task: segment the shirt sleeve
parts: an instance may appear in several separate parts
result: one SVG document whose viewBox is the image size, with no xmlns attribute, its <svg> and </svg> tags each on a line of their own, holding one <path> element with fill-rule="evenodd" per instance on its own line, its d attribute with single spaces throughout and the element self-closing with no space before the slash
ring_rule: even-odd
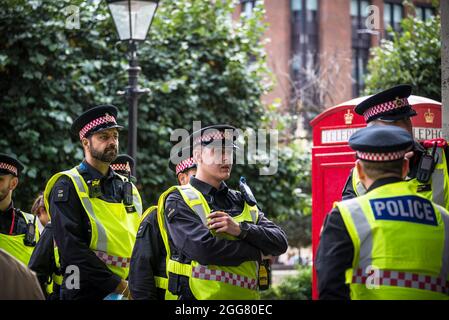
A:
<svg viewBox="0 0 449 320">
<path fill-rule="evenodd" d="M 137 233 L 136 240 L 131 258 L 129 278 L 129 285 L 132 296 L 134 300 L 157 300 L 157 289 L 155 283 L 153 266 L 156 266 L 156 254 L 153 249 L 151 236 L 153 228 L 150 218 L 150 216 L 156 213 L 152 213 L 144 219 L 141 224 Z"/>
<path fill-rule="evenodd" d="M 53 236 L 52 225 L 49 223 L 44 229 L 42 234 L 34 249 L 29 262 L 29 268 L 35 272 L 42 288 L 43 292 L 46 292 L 46 287 L 49 280 L 56 269 L 54 254 Z"/>
<path fill-rule="evenodd" d="M 254 246 L 258 248 L 262 251 L 264 255 L 270 255 L 277 256 L 283 254 L 288 249 L 288 244 L 286 235 L 282 229 L 271 221 L 266 218 L 262 211 L 259 211 L 259 218 L 257 224 L 248 223 L 248 231 L 247 235 L 244 240 Z"/>
<path fill-rule="evenodd" d="M 345 273 L 347 269 L 351 268 L 354 254 L 354 249 L 353 244 L 340 213 L 338 208 L 334 208 L 326 218 L 321 235 L 319 246 L 317 250 L 315 265 L 317 273 L 319 297 L 321 299 L 328 300 L 332 299 L 337 300 L 341 299 L 346 300 L 350 299 L 349 288 L 345 281 Z"/>
<path fill-rule="evenodd" d="M 53 224 L 55 241 L 58 247 L 63 268 L 67 266 L 75 266 L 79 268 L 80 274 L 80 290 L 66 290 L 67 294 L 80 298 L 90 297 L 91 298 L 103 298 L 114 291 L 122 279 L 109 270 L 103 261 L 99 259 L 89 247 L 90 237 L 90 233 L 86 230 L 88 227 L 86 222 L 87 214 L 82 205 L 71 180 L 67 177 L 61 177 L 56 183 L 53 188 L 50 195 L 50 212 Z"/>
<path fill-rule="evenodd" d="M 165 205 L 166 225 L 174 245 L 179 250 L 190 259 L 197 261 L 201 264 L 208 265 L 237 266 L 246 261 L 261 261 L 261 251 L 247 242 L 239 240 L 229 240 L 213 236 L 209 229 L 203 224 L 201 220 L 188 206 L 184 201 L 177 190 L 168 196 Z"/>
</svg>

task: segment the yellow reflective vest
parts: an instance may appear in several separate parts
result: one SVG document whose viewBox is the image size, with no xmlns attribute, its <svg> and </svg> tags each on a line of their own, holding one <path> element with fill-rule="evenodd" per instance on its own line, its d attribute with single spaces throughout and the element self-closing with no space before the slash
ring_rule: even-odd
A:
<svg viewBox="0 0 449 320">
<path fill-rule="evenodd" d="M 189 278 L 189 287 L 195 298 L 199 300 L 222 300 L 233 299 L 252 300 L 259 299 L 258 282 L 258 263 L 255 261 L 248 261 L 236 266 L 201 265 L 198 261 L 192 261 L 188 265 L 171 259 L 171 252 L 169 244 L 167 230 L 165 226 L 164 207 L 167 196 L 173 191 L 178 190 L 186 204 L 192 209 L 193 213 L 198 215 L 206 227 L 207 225 L 207 219 L 211 211 L 209 206 L 203 195 L 199 191 L 189 184 L 182 186 L 175 186 L 170 188 L 160 196 L 158 204 L 158 223 L 167 253 L 166 263 L 167 267 L 167 279 L 169 273 L 185 276 Z M 258 219 L 258 211 L 257 206 L 251 207 L 245 203 L 244 211 L 239 215 L 232 218 L 237 222 L 249 221 L 247 222 L 257 223 Z M 217 235 L 212 231 L 213 236 L 224 237 L 230 240 L 236 240 L 236 238 L 229 235 Z M 177 296 L 166 296 L 166 300 Z"/>
<path fill-rule="evenodd" d="M 346 282 L 350 288 L 351 299 L 369 300 L 374 299 L 449 299 L 449 214 L 444 208 L 415 193 L 412 184 L 402 181 L 379 187 L 362 196 L 340 202 L 336 204 L 340 212 L 353 244 L 354 248 L 354 255 L 352 267 L 346 271 Z"/>
<path fill-rule="evenodd" d="M 411 186 L 414 191 L 437 204 L 442 206 L 447 210 L 449 210 L 449 174 L 447 166 L 446 156 L 443 148 L 437 147 L 436 152 L 438 157 L 438 161 L 433 172 L 428 184 L 422 184 L 415 178 L 406 181 L 411 185 Z M 366 190 L 359 178 L 356 168 L 354 167 L 352 174 L 352 187 L 357 196 L 364 195 Z"/>
<path fill-rule="evenodd" d="M 112 272 L 124 279 L 128 278 L 130 259 L 142 212 L 142 202 L 138 191 L 133 184 L 133 205 L 135 210 L 130 210 L 122 203 L 110 203 L 97 198 L 90 198 L 87 184 L 76 168 L 56 174 L 47 183 L 44 193 L 44 200 L 47 211 L 51 217 L 51 212 L 49 206 L 49 198 L 51 190 L 58 179 L 62 176 L 67 176 L 72 180 L 82 205 L 88 216 L 92 229 L 89 247 L 107 266 Z M 122 179 L 127 179 L 121 176 Z"/>
<path fill-rule="evenodd" d="M 35 246 L 30 246 L 25 244 L 25 234 L 15 235 L 9 235 L 0 233 L 0 249 L 3 249 L 10 254 L 23 263 L 28 266 L 29 261 L 33 252 Z M 20 210 L 16 210 L 16 214 L 20 213 L 27 223 L 33 223 L 34 219 L 33 215 L 23 212 Z M 39 236 L 39 232 L 37 224 L 35 224 L 35 239 L 37 243 Z"/>
<path fill-rule="evenodd" d="M 168 300 L 175 300 L 178 298 L 177 296 L 172 294 L 168 289 L 168 280 L 166 272 L 164 276 L 154 276 L 154 279 L 156 287 L 165 291 L 165 299 Z M 142 216 L 141 223 L 149 216 L 153 214 L 158 214 L 158 209 L 157 211 L 158 206 L 155 205 L 150 207 L 146 210 Z M 164 243 L 164 248 L 161 248 L 161 250 L 165 250 L 167 253 L 165 242 Z M 156 228 L 159 228 L 159 222 L 158 225 L 152 227 Z M 161 259 L 164 258 L 164 259 L 167 257 L 161 257 Z"/>
</svg>

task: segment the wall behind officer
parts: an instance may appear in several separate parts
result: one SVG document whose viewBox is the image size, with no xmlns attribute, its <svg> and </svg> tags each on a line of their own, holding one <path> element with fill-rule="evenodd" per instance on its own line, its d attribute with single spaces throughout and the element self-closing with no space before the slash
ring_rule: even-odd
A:
<svg viewBox="0 0 449 320">
<path fill-rule="evenodd" d="M 129 284 L 132 297 L 136 300 L 163 300 L 171 294 L 167 290 L 168 283 L 166 273 L 166 256 L 167 252 L 161 235 L 157 217 L 157 204 L 147 209 L 143 215 L 142 220 L 137 234 L 130 265 Z M 196 174 L 196 165 L 192 157 L 190 147 L 184 147 L 178 152 L 179 159 L 169 159 L 169 167 L 177 177 L 178 185 L 185 185 L 190 182 L 190 178 Z"/>
<path fill-rule="evenodd" d="M 61 289 L 61 299 L 102 299 L 111 293 L 122 294 L 127 298 L 129 294 L 128 284 L 126 280 L 129 268 L 129 262 L 141 212 L 141 200 L 136 188 L 133 184 L 133 202 L 131 206 L 124 205 L 124 185 L 126 181 L 109 167 L 111 162 L 117 157 L 119 143 L 118 139 L 120 126 L 116 122 L 117 109 L 113 106 L 98 106 L 87 111 L 75 120 L 72 126 L 72 132 L 79 135 L 85 156 L 84 160 L 79 166 L 52 177 L 46 187 L 45 196 L 54 227 L 55 239 L 60 254 L 62 270 L 72 265 L 78 267 L 80 272 L 80 288 L 68 288 L 66 278 L 71 274 L 65 274 Z M 84 193 L 77 191 L 84 188 Z"/>
<path fill-rule="evenodd" d="M 4 154 L 0 154 L 0 247 L 26 265 L 27 265 L 37 241 L 39 237 L 39 233 L 33 216 L 15 207 L 12 200 L 13 194 L 19 183 L 19 176 L 24 168 L 23 164 L 14 157 Z M 35 228 L 28 228 L 27 224 L 34 224 Z"/>
<path fill-rule="evenodd" d="M 167 267 L 169 274 L 169 291 L 182 299 L 257 299 L 259 295 L 257 281 L 257 264 L 265 256 L 282 254 L 287 248 L 287 240 L 284 232 L 267 218 L 255 205 L 248 205 L 241 193 L 228 188 L 225 182 L 230 177 L 233 160 L 234 139 L 226 134 L 226 129 L 236 132 L 232 126 L 220 125 L 205 128 L 193 134 L 190 139 L 193 143 L 193 153 L 197 168 L 197 175 L 190 179 L 190 185 L 170 188 L 160 197 L 158 207 L 158 217 L 165 219 L 166 229 L 161 229 L 164 241 L 170 252 Z M 214 266 L 223 277 L 206 279 L 205 275 L 208 271 L 210 265 Z M 246 280 L 233 282 L 231 277 L 238 277 Z M 201 200 L 201 210 L 193 204 Z M 159 223 L 160 228 L 165 223 Z"/>
<path fill-rule="evenodd" d="M 365 195 L 337 203 L 325 220 L 315 263 L 318 277 L 319 299 L 449 299 L 449 294 L 437 290 L 447 290 L 449 263 L 449 243 L 444 241 L 449 237 L 449 216 L 446 210 L 416 193 L 411 184 L 403 180 L 409 171 L 409 160 L 403 156 L 412 148 L 413 139 L 405 130 L 392 126 L 384 127 L 372 126 L 356 132 L 349 140 L 349 145 L 356 151 L 357 159 L 355 169 L 367 191 Z M 439 280 L 443 285 L 442 289 L 431 289 Z M 370 273 L 370 267 L 375 269 L 374 273 Z"/>
</svg>

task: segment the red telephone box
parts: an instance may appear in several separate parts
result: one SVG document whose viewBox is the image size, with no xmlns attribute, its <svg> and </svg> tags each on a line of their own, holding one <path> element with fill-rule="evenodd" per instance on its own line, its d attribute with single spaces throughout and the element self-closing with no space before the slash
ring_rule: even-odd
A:
<svg viewBox="0 0 449 320">
<path fill-rule="evenodd" d="M 366 126 L 364 118 L 353 111 L 355 106 L 368 97 L 361 97 L 346 102 L 326 110 L 313 119 L 311 123 L 313 130 L 312 169 L 312 245 L 314 258 L 318 246 L 320 233 L 325 216 L 332 208 L 333 202 L 341 200 L 341 193 L 355 160 L 355 154 L 348 144 L 349 137 L 357 130 Z M 416 96 L 409 96 L 409 102 L 417 112 L 417 116 L 412 118 L 415 138 L 419 140 L 438 138 L 442 137 L 441 108 L 441 103 L 427 98 Z M 318 299 L 316 276 L 315 269 L 313 269 L 313 298 Z"/>
</svg>

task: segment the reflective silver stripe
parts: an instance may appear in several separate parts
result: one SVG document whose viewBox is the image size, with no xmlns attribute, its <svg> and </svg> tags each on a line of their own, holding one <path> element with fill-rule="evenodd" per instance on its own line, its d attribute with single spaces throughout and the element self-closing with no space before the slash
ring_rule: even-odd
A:
<svg viewBox="0 0 449 320">
<path fill-rule="evenodd" d="M 192 208 L 195 212 L 200 218 L 204 225 L 207 226 L 207 216 L 202 205 L 203 204 L 197 204 L 192 206 Z M 186 195 L 189 200 L 192 201 L 199 200 L 198 196 L 192 188 L 193 187 L 188 186 L 184 186 L 182 187 L 181 188 L 182 192 Z"/>
<path fill-rule="evenodd" d="M 250 209 L 250 212 L 253 223 L 256 224 L 257 222 L 257 209 Z"/>
<path fill-rule="evenodd" d="M 98 237 L 97 244 L 97 249 L 101 251 L 107 252 L 107 239 L 106 232 L 103 225 L 101 223 L 97 218 L 94 212 L 91 201 L 90 201 L 89 197 L 81 196 L 82 202 L 88 213 L 95 221 L 97 228 Z M 72 177 L 73 177 L 78 188 L 81 192 L 86 193 L 86 191 L 82 182 L 80 176 L 70 171 L 64 172 Z"/>
<path fill-rule="evenodd" d="M 431 291 L 445 294 L 449 294 L 449 283 L 447 280 L 440 277 L 436 277 L 422 274 L 392 270 L 383 270 L 381 269 L 375 270 L 370 276 L 364 275 L 364 270 L 358 269 L 353 273 L 352 283 L 362 284 L 366 284 L 369 278 L 378 280 L 378 285 L 418 289 Z"/>
<path fill-rule="evenodd" d="M 446 207 L 444 191 L 444 170 L 440 168 L 436 168 L 432 174 L 432 199 L 435 203 L 444 207 Z M 438 157 L 438 163 L 440 166 L 443 162 L 443 149 L 438 147 L 436 153 Z"/>
<path fill-rule="evenodd" d="M 206 214 L 202 205 L 203 204 L 197 204 L 192 207 L 195 212 L 200 218 L 204 225 L 207 226 L 207 219 Z"/>
<path fill-rule="evenodd" d="M 367 267 L 371 265 L 372 258 L 373 238 L 370 225 L 361 207 L 356 198 L 343 202 L 343 203 L 349 211 L 355 226 L 360 242 L 359 263 L 357 267 L 366 270 Z"/>
<path fill-rule="evenodd" d="M 133 193 L 133 202 L 136 209 L 140 216 L 142 213 L 142 205 L 140 201 L 139 202 L 139 198 L 138 195 Z"/>
<path fill-rule="evenodd" d="M 449 276 L 449 215 L 445 209 L 439 206 L 436 206 L 438 209 L 441 215 L 444 227 L 444 248 L 442 254 L 442 264 L 440 273 L 440 277 L 443 279 L 447 280 Z"/>
<path fill-rule="evenodd" d="M 443 162 L 443 149 L 439 147 L 438 147 L 436 151 L 436 153 L 438 156 L 438 164 L 442 164 Z"/>
<path fill-rule="evenodd" d="M 356 191 L 355 189 L 357 196 L 365 195 L 364 194 L 366 193 L 366 189 L 362 183 L 363 182 L 359 181 L 356 184 Z"/>
<path fill-rule="evenodd" d="M 187 197 L 190 201 L 198 200 L 199 198 L 192 188 L 193 187 L 185 186 L 181 188 L 184 192 Z"/>
<path fill-rule="evenodd" d="M 432 198 L 433 202 L 442 206 L 445 206 L 444 187 L 444 170 L 442 169 L 435 169 L 432 175 Z"/>
</svg>

